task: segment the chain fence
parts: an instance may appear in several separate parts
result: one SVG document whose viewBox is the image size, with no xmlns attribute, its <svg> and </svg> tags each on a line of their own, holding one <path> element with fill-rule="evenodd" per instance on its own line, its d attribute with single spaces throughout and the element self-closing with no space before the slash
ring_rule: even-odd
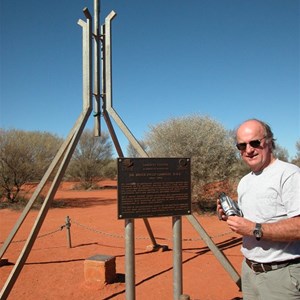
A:
<svg viewBox="0 0 300 300">
<path fill-rule="evenodd" d="M 117 238 L 125 238 L 125 235 L 114 234 L 105 232 L 85 225 L 81 224 L 75 220 L 72 220 L 73 223 L 87 230 L 91 231 L 95 233 L 112 237 Z M 232 233 L 232 231 L 228 231 L 221 234 L 211 236 L 212 239 L 217 238 L 228 235 Z M 181 240 L 187 242 L 191 241 L 196 241 L 203 240 L 201 237 L 199 238 L 185 238 Z M 135 237 L 136 240 L 150 240 L 150 237 L 141 237 L 137 236 L 139 237 Z M 164 238 L 162 239 L 167 240 L 172 241 L 172 238 Z M 161 239 L 163 238 L 159 238 Z"/>
<path fill-rule="evenodd" d="M 70 237 L 70 229 L 72 224 L 76 225 L 79 227 L 91 232 L 105 236 L 107 236 L 113 238 L 121 239 L 125 239 L 125 235 L 121 234 L 109 233 L 92 227 L 81 223 L 76 220 L 72 219 L 67 216 L 66 219 L 65 224 L 58 227 L 58 228 L 46 233 L 37 236 L 37 239 L 44 238 L 48 236 L 52 235 L 63 230 L 65 227 L 68 231 Z M 227 235 L 232 234 L 232 231 L 228 231 L 223 233 L 222 233 L 212 236 L 209 237 L 212 239 L 219 238 Z M 197 237 L 199 238 L 183 238 L 182 241 L 187 242 L 191 242 L 203 240 L 201 237 Z M 137 240 L 150 240 L 150 237 L 146 237 L 138 236 L 134 238 Z M 15 240 L 11 242 L 13 243 L 19 243 L 27 241 L 25 240 L 27 239 L 23 239 L 19 240 Z M 163 239 L 168 241 L 172 241 L 172 238 L 160 238 L 158 239 Z M 0 243 L 1 245 L 5 242 L 1 241 Z"/>
<path fill-rule="evenodd" d="M 54 230 L 41 235 L 37 236 L 37 239 L 46 237 L 63 230 L 66 225 L 63 225 L 61 226 L 57 229 Z M 28 239 L 22 239 L 20 240 L 15 240 L 10 243 L 19 243 L 24 242 Z M 3 244 L 4 242 L 5 241 L 1 241 L 0 244 Z"/>
</svg>

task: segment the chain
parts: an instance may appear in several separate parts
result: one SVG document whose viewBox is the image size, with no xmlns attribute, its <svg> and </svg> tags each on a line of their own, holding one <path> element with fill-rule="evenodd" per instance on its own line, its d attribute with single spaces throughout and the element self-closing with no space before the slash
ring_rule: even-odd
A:
<svg viewBox="0 0 300 300">
<path fill-rule="evenodd" d="M 51 235 L 57 232 L 62 231 L 65 226 L 66 228 L 66 225 L 63 225 L 61 226 L 57 229 L 51 232 L 46 233 L 37 237 L 38 238 L 47 237 L 45 236 Z"/>
<path fill-rule="evenodd" d="M 53 234 L 59 231 L 62 231 L 65 226 L 66 228 L 66 225 L 63 225 L 61 226 L 57 229 L 53 231 L 46 233 L 37 237 L 37 239 L 45 237 Z M 17 243 L 24 242 L 28 239 L 24 239 L 20 240 L 13 241 L 10 243 Z M 0 242 L 0 244 L 2 244 L 5 242 Z"/>
<path fill-rule="evenodd" d="M 95 233 L 107 236 L 114 238 L 124 239 L 125 237 L 124 235 L 109 233 L 96 229 L 86 225 L 84 225 L 72 219 L 72 223 L 78 225 L 78 226 Z M 57 229 L 39 236 L 36 238 L 43 238 L 63 230 L 66 226 L 67 225 L 62 225 Z M 204 240 L 201 238 L 184 238 L 182 241 L 188 242 Z M 211 237 L 212 239 L 228 235 L 232 233 L 232 231 L 229 231 L 224 233 L 217 235 Z M 137 237 L 134 239 L 139 240 L 150 240 L 150 237 Z M 21 240 L 12 241 L 12 243 L 26 242 L 25 241 L 27 240 L 25 239 Z M 165 240 L 172 241 L 172 239 L 170 238 L 162 238 Z M 5 242 L 0 242 L 1 245 Z"/>
<path fill-rule="evenodd" d="M 93 228 L 86 225 L 81 224 L 78 222 L 72 219 L 72 223 L 73 223 L 85 229 L 99 234 L 108 236 L 118 238 L 124 238 L 124 236 L 122 235 L 112 234 Z"/>
<path fill-rule="evenodd" d="M 87 230 L 91 231 L 95 233 L 112 237 L 117 238 L 125 238 L 125 236 L 123 235 L 119 235 L 105 232 L 91 227 L 86 225 L 81 224 L 75 220 L 72 219 L 72 223 L 73 223 Z M 183 239 L 183 241 L 189 242 L 196 241 L 204 240 L 201 238 L 185 238 L 187 239 Z M 232 232 L 233 231 L 229 231 L 212 237 L 210 238 L 216 238 L 231 234 Z M 150 238 L 148 237 L 137 237 L 134 239 L 139 240 L 150 240 Z M 165 240 L 172 241 L 172 239 L 170 238 L 162 238 Z"/>
<path fill-rule="evenodd" d="M 228 231 L 226 232 L 218 235 L 212 236 L 209 237 L 212 239 L 216 239 L 214 238 L 222 237 L 227 235 L 232 234 L 232 231 Z M 191 241 L 195 241 L 204 240 L 201 238 L 187 238 L 185 239 L 182 240 L 188 242 Z"/>
</svg>

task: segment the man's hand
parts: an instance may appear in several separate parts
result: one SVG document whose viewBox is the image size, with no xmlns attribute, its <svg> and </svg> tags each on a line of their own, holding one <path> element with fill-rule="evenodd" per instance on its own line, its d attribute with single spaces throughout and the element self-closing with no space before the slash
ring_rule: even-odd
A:
<svg viewBox="0 0 300 300">
<path fill-rule="evenodd" d="M 232 231 L 237 233 L 243 236 L 249 236 L 253 235 L 253 230 L 255 226 L 255 223 L 244 218 L 245 217 L 233 216 L 227 216 L 224 212 L 220 203 L 220 201 L 218 198 L 217 203 L 217 213 L 219 220 L 221 220 L 226 221 L 229 227 Z"/>
<path fill-rule="evenodd" d="M 217 213 L 219 220 L 226 221 L 229 227 L 232 231 L 244 236 L 253 234 L 253 230 L 255 226 L 255 223 L 244 218 L 245 217 L 233 216 L 227 216 L 224 212 L 220 203 L 220 199 L 217 199 Z"/>
<path fill-rule="evenodd" d="M 253 231 L 255 226 L 255 223 L 243 217 L 233 216 L 229 216 L 227 219 L 227 223 L 230 229 L 234 232 L 239 234 L 243 236 L 249 236 L 253 235 Z"/>
</svg>

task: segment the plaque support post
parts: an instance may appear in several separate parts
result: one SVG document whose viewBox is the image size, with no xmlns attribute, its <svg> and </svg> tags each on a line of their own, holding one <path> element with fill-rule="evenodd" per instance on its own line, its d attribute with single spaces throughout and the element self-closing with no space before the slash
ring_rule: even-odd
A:
<svg viewBox="0 0 300 300">
<path fill-rule="evenodd" d="M 126 275 L 125 279 L 126 291 L 126 300 L 135 300 L 135 263 L 134 252 L 135 246 L 134 219 L 126 219 L 125 222 L 125 245 L 126 243 L 125 252 L 125 265 Z"/>
<path fill-rule="evenodd" d="M 182 284 L 183 280 L 182 279 L 182 217 L 180 216 L 176 216 L 172 218 L 173 230 L 173 298 L 174 300 L 178 300 L 179 299 L 183 289 Z"/>
</svg>

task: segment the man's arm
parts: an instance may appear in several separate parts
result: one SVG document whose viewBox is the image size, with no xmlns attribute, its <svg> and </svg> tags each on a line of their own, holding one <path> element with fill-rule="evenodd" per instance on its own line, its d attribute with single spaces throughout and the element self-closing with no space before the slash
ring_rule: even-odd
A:
<svg viewBox="0 0 300 300">
<path fill-rule="evenodd" d="M 275 241 L 287 241 L 300 240 L 300 215 L 292 218 L 286 219 L 273 223 L 262 223 L 262 229 L 263 235 L 262 239 L 265 239 Z M 228 217 L 227 222 L 232 231 L 244 236 L 252 236 L 255 225 L 255 223 L 244 218 L 234 216 L 232 217 Z"/>
<path fill-rule="evenodd" d="M 273 223 L 266 223 L 262 224 L 263 238 L 275 241 L 285 241 L 300 240 L 300 215 L 295 217 L 283 220 Z"/>
</svg>

